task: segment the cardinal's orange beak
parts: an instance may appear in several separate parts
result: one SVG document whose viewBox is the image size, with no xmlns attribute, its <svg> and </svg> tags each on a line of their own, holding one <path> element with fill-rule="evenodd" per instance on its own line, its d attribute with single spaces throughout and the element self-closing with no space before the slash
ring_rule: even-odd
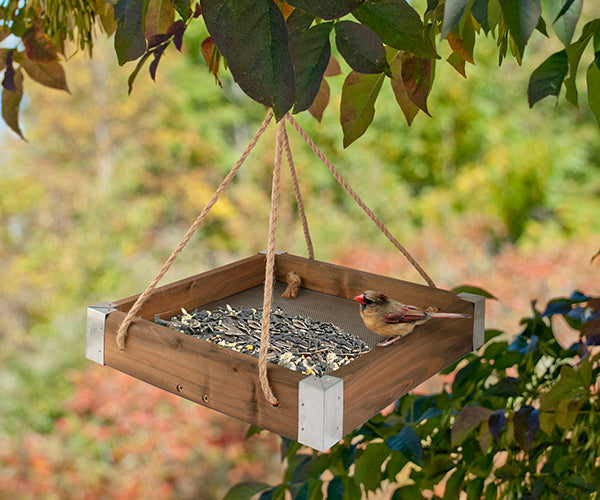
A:
<svg viewBox="0 0 600 500">
<path fill-rule="evenodd" d="M 365 305 L 364 296 L 364 294 L 361 294 L 361 295 L 354 297 L 353 301 L 354 299 L 363 305 Z"/>
</svg>

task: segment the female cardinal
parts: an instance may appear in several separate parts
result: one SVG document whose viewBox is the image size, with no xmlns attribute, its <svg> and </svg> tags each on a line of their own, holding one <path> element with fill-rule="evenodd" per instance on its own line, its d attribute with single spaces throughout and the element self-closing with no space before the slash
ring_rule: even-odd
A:
<svg viewBox="0 0 600 500">
<path fill-rule="evenodd" d="M 433 318 L 466 318 L 471 316 L 465 314 L 436 312 L 422 309 L 415 306 L 404 304 L 389 298 L 384 294 L 369 290 L 353 299 L 360 302 L 360 315 L 366 327 L 378 335 L 391 338 L 376 345 L 381 346 L 386 346 L 408 334 L 417 326 Z"/>
</svg>

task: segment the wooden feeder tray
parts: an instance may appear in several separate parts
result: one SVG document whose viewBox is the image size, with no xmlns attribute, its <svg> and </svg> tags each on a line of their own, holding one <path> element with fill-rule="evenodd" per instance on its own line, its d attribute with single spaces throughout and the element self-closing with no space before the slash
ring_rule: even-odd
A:
<svg viewBox="0 0 600 500">
<path fill-rule="evenodd" d="M 278 252 L 275 257 L 276 284 L 273 299 L 273 307 L 279 306 L 287 313 L 306 316 L 318 321 L 331 322 L 348 332 L 356 334 L 374 348 L 329 375 L 318 377 L 304 374 L 272 363 L 268 363 L 268 378 L 279 405 L 274 407 L 263 396 L 258 374 L 258 359 L 159 325 L 154 322 L 155 314 L 167 319 L 180 313 L 182 307 L 189 311 L 196 308 L 211 309 L 228 304 L 234 307 L 262 307 L 266 259 L 263 253 L 157 288 L 130 326 L 125 350 L 119 350 L 116 343 L 117 330 L 138 296 L 88 307 L 86 357 L 189 400 L 320 450 L 325 450 L 394 401 L 464 355 L 483 345 L 485 298 L 476 295 L 455 293 Z M 375 347 L 378 338 L 361 323 L 358 302 L 351 299 L 368 289 L 380 290 L 397 300 L 421 307 L 435 306 L 444 311 L 471 314 L 471 319 L 435 319 L 415 328 L 413 333 L 389 346 Z M 301 277 L 302 283 L 297 299 L 284 299 L 280 296 L 288 271 L 294 271 Z"/>
</svg>

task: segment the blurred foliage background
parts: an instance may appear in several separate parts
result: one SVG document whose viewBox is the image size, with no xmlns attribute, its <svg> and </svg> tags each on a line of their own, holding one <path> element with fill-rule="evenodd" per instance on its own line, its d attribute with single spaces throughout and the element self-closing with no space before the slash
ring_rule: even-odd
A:
<svg viewBox="0 0 600 500">
<path fill-rule="evenodd" d="M 225 74 L 221 89 L 207 71 L 199 45 L 206 35 L 199 26 L 186 31 L 183 55 L 173 51 L 162 59 L 155 84 L 142 74 L 127 97 L 128 66 L 118 68 L 110 41 L 96 40 L 93 61 L 76 52 L 66 66 L 71 95 L 38 87 L 28 81 L 22 125 L 28 144 L 3 129 L 0 133 L 0 345 L 0 498 L 70 498 L 199 498 L 220 498 L 232 483 L 253 478 L 269 481 L 280 474 L 276 437 L 262 434 L 243 441 L 246 425 L 218 415 L 87 361 L 84 357 L 86 306 L 140 292 L 146 286 L 238 157 L 265 115 L 263 107 L 249 100 Z M 598 247 L 600 200 L 600 144 L 597 127 L 589 109 L 546 100 L 529 109 L 525 98 L 529 72 L 550 54 L 532 41 L 526 69 L 507 60 L 499 70 L 494 54 L 494 39 L 478 42 L 475 68 L 469 67 L 466 81 L 444 62 L 439 62 L 429 106 L 433 119 L 420 114 L 409 129 L 389 89 L 384 88 L 372 127 L 356 144 L 343 151 L 336 102 L 331 102 L 320 125 L 309 115 L 297 118 L 351 185 L 441 287 L 472 284 L 490 290 L 499 300 L 488 304 L 487 326 L 518 334 L 517 322 L 533 299 L 544 300 L 579 289 L 598 296 L 598 260 L 589 264 Z M 414 281 L 419 277 L 364 215 L 297 136 L 288 128 L 317 258 Z M 170 282 L 263 250 L 266 246 L 275 127 L 271 126 L 237 177 L 163 282 Z M 278 238 L 279 249 L 305 255 L 304 243 L 289 179 L 284 178 Z M 342 85 L 334 76 L 329 85 Z"/>
</svg>

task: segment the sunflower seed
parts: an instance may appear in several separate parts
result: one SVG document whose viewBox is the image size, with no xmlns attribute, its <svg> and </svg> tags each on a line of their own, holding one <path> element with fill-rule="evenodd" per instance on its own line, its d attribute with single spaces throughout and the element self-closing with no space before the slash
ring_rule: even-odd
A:
<svg viewBox="0 0 600 500">
<path fill-rule="evenodd" d="M 309 317 L 288 314 L 278 307 L 271 311 L 269 324 L 270 342 L 267 358 L 268 361 L 305 374 L 322 376 L 330 373 L 364 353 L 370 350 L 369 346 L 357 336 L 346 332 L 329 322 L 318 322 Z M 227 304 L 212 310 L 196 310 L 191 313 L 182 308 L 182 314 L 167 321 L 155 316 L 155 322 L 181 332 L 255 357 L 259 355 L 262 318 L 262 309 L 244 308 L 238 309 Z"/>
</svg>

